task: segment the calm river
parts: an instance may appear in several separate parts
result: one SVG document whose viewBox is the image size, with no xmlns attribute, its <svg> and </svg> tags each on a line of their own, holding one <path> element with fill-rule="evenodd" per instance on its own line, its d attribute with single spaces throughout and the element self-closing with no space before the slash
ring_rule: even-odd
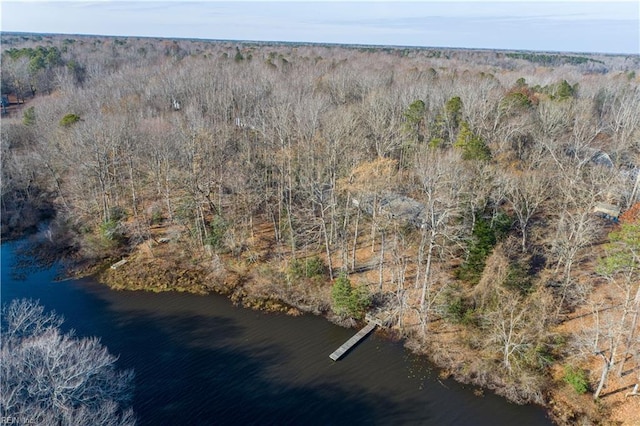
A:
<svg viewBox="0 0 640 426">
<path fill-rule="evenodd" d="M 552 425 L 541 409 L 531 406 L 517 406 L 487 392 L 483 397 L 474 396 L 472 387 L 460 385 L 450 380 L 438 381 L 436 370 L 426 361 L 409 353 L 400 343 L 393 343 L 372 335 L 337 363 L 327 357 L 356 331 L 338 327 L 321 318 L 312 316 L 292 317 L 256 312 L 235 307 L 224 297 L 173 293 L 115 292 L 90 280 L 70 280 L 55 282 L 56 269 L 23 265 L 15 251 L 22 242 L 10 242 L 1 245 L 2 268 L 1 299 L 3 304 L 20 297 L 38 299 L 47 310 L 54 310 L 66 318 L 64 327 L 75 329 L 79 336 L 99 336 L 112 354 L 120 354 L 119 368 L 134 368 L 136 374 L 133 406 L 140 425 L 459 425 L 490 426 L 513 425 Z"/>
</svg>

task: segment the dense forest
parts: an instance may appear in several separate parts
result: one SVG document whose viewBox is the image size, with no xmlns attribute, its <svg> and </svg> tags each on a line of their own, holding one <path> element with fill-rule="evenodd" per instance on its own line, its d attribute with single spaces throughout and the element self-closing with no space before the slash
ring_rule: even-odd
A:
<svg viewBox="0 0 640 426">
<path fill-rule="evenodd" d="M 45 223 L 49 246 L 115 288 L 228 293 L 233 300 L 255 308 L 314 312 L 349 325 L 371 312 L 389 317 L 389 331 L 439 364 L 443 375 L 490 388 L 516 402 L 545 404 L 559 424 L 632 424 L 640 419 L 640 325 L 640 58 L 636 56 L 233 42 L 139 38 L 12 34 L 2 33 L 2 236 L 12 237 Z M 124 258 L 117 270 L 107 267 Z"/>
</svg>

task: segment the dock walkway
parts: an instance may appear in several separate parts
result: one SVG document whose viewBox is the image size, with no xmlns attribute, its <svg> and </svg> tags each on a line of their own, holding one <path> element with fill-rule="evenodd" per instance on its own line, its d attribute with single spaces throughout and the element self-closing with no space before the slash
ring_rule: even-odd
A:
<svg viewBox="0 0 640 426">
<path fill-rule="evenodd" d="M 111 264 L 111 269 L 115 269 L 114 270 L 123 265 L 127 263 L 127 260 L 125 259 L 123 259 L 117 262 L 112 265 Z"/>
<path fill-rule="evenodd" d="M 369 322 L 368 324 L 330 355 L 330 357 L 333 361 L 337 361 L 339 359 L 347 352 L 365 337 L 378 325 L 374 322 Z"/>
</svg>

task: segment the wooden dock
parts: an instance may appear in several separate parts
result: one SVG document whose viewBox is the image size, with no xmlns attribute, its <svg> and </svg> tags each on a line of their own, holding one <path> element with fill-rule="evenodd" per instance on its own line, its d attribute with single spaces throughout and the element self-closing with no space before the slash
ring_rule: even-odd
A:
<svg viewBox="0 0 640 426">
<path fill-rule="evenodd" d="M 115 269 L 114 270 L 123 265 L 127 263 L 127 260 L 125 259 L 123 259 L 117 262 L 112 265 L 111 264 L 111 269 Z"/>
<path fill-rule="evenodd" d="M 368 324 L 330 355 L 330 357 L 333 361 L 337 361 L 339 359 L 371 332 L 377 325 L 375 322 L 369 322 Z"/>
</svg>

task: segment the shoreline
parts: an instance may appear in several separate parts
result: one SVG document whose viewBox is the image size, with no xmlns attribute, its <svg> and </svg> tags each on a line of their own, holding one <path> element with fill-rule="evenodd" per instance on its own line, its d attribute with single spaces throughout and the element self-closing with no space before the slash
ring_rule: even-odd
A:
<svg viewBox="0 0 640 426">
<path fill-rule="evenodd" d="M 203 296 L 210 294 L 216 294 L 226 297 L 235 305 L 243 308 L 270 313 L 277 313 L 295 317 L 306 314 L 321 316 L 327 321 L 344 328 L 354 329 L 363 324 L 361 321 L 341 318 L 321 306 L 296 305 L 290 300 L 285 300 L 252 293 L 251 286 L 245 286 L 246 282 L 236 283 L 234 287 L 227 282 L 206 286 L 201 281 L 206 279 L 206 275 L 191 271 L 184 270 L 177 273 L 180 282 L 174 286 L 164 283 L 158 284 L 166 275 L 166 271 L 157 271 L 156 277 L 150 280 L 156 284 L 140 285 L 127 274 L 127 270 L 142 270 L 135 262 L 130 261 L 115 270 L 109 267 L 114 262 L 110 261 L 103 262 L 96 272 L 75 276 L 92 277 L 101 284 L 115 291 L 186 292 Z M 392 341 L 403 340 L 403 346 L 416 355 L 425 357 L 438 371 L 439 380 L 452 379 L 459 383 L 476 387 L 475 394 L 481 398 L 487 390 L 517 405 L 522 405 L 522 402 L 515 401 L 497 384 L 481 384 L 477 377 L 463 373 L 459 364 L 451 363 L 447 364 L 442 356 L 427 347 L 418 339 L 404 333 L 396 327 L 386 327 L 375 330 L 378 335 Z M 559 422 L 560 418 L 555 411 L 557 408 L 549 405 L 545 396 L 545 403 L 525 402 L 524 405 L 533 405 L 539 407 L 553 423 L 558 425 L 571 424 Z"/>
<path fill-rule="evenodd" d="M 187 267 L 174 257 L 172 264 L 163 258 L 155 257 L 150 261 L 134 251 L 127 256 L 112 257 L 100 260 L 83 259 L 66 251 L 63 255 L 37 233 L 22 238 L 31 238 L 30 247 L 24 254 L 37 255 L 37 260 L 43 264 L 62 263 L 62 275 L 67 279 L 91 278 L 114 291 L 185 292 L 200 295 L 217 294 L 228 298 L 234 305 L 254 310 L 296 316 L 307 314 L 317 315 L 338 326 L 353 329 L 362 323 L 350 318 L 340 317 L 332 312 L 330 306 L 330 290 L 331 282 L 327 279 L 315 284 L 325 292 L 324 297 L 318 294 L 312 303 L 309 299 L 309 294 L 303 294 L 298 291 L 305 286 L 289 286 L 289 292 L 283 295 L 268 294 L 269 287 L 262 287 L 252 280 L 254 274 L 262 272 L 260 262 L 240 274 L 236 265 L 221 261 L 227 273 L 212 272 L 212 268 L 204 267 L 197 261 Z M 429 347 L 422 339 L 396 326 L 377 330 L 377 334 L 394 341 L 403 340 L 403 346 L 418 356 L 423 356 L 438 369 L 438 377 L 442 380 L 451 378 L 459 383 L 477 387 L 474 392 L 479 398 L 488 390 L 512 403 L 539 406 L 553 423 L 561 426 L 574 424 L 581 419 L 606 425 L 607 411 L 598 413 L 596 418 L 591 417 L 594 413 L 575 411 L 578 406 L 575 400 L 558 398 L 561 394 L 547 387 L 538 401 L 517 401 L 517 395 L 503 377 L 490 373 L 483 376 L 476 371 L 472 361 L 478 355 L 468 351 L 455 341 L 443 339 L 437 331 L 432 333 Z M 114 270 L 110 267 L 126 257 L 127 262 Z M 20 241 L 19 237 L 4 241 Z"/>
</svg>

